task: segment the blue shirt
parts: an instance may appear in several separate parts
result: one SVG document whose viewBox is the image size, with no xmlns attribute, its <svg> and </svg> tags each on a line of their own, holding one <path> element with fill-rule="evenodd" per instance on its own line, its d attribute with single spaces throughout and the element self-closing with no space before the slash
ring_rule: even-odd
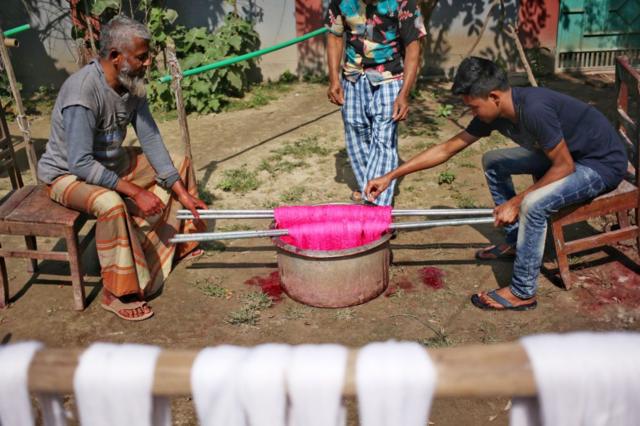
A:
<svg viewBox="0 0 640 426">
<path fill-rule="evenodd" d="M 575 163 L 590 167 L 601 176 L 609 189 L 615 188 L 626 175 L 628 161 L 625 147 L 616 130 L 604 115 L 592 106 L 567 95 L 544 88 L 521 88 L 513 87 L 512 97 L 517 116 L 517 124 L 505 118 L 500 118 L 486 124 L 476 117 L 471 122 L 465 131 L 476 137 L 489 136 L 494 129 L 518 144 L 532 150 L 551 150 L 564 139 Z"/>
</svg>

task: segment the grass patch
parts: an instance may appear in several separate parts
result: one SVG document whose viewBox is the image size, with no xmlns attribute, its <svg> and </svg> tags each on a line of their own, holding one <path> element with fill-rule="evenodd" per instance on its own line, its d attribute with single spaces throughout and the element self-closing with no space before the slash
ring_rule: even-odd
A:
<svg viewBox="0 0 640 426">
<path fill-rule="evenodd" d="M 226 245 L 219 241 L 202 241 L 204 242 L 200 242 L 199 247 L 205 250 L 206 251 L 213 251 L 222 252 L 226 250 Z"/>
<path fill-rule="evenodd" d="M 437 143 L 429 141 L 420 141 L 412 145 L 412 149 L 423 151 L 433 147 L 433 146 L 437 145 Z"/>
<path fill-rule="evenodd" d="M 226 192 L 231 192 L 243 194 L 258 188 L 260 184 L 254 171 L 249 171 L 243 167 L 238 169 L 225 170 L 223 173 L 223 177 L 216 187 Z"/>
<path fill-rule="evenodd" d="M 452 197 L 456 202 L 457 207 L 460 208 L 477 208 L 477 205 L 474 199 L 465 194 L 461 193 L 461 192 L 456 190 L 452 195 Z"/>
<path fill-rule="evenodd" d="M 335 312 L 335 316 L 336 320 L 343 321 L 349 321 L 354 319 L 355 318 L 355 314 L 352 309 L 340 309 Z"/>
<path fill-rule="evenodd" d="M 454 182 L 456 178 L 455 174 L 452 172 L 448 171 L 444 171 L 439 174 L 438 179 L 438 183 L 439 185 L 446 184 L 450 184 Z"/>
<path fill-rule="evenodd" d="M 459 164 L 459 166 L 463 168 L 477 169 L 478 167 L 478 166 L 472 163 L 468 162 L 464 162 Z"/>
<path fill-rule="evenodd" d="M 212 204 L 216 198 L 215 199 L 215 195 L 208 190 L 205 183 L 201 181 L 200 180 L 197 184 L 198 198 L 208 205 Z"/>
<path fill-rule="evenodd" d="M 288 203 L 289 204 L 303 201 L 302 198 L 305 192 L 305 188 L 302 186 L 294 186 L 289 190 L 284 193 L 280 196 L 280 200 L 284 203 Z"/>
<path fill-rule="evenodd" d="M 429 327 L 435 332 L 435 336 L 423 339 L 420 343 L 425 346 L 429 348 L 438 348 L 452 346 L 453 342 L 443 328 L 439 330 L 432 327 Z"/>
<path fill-rule="evenodd" d="M 295 305 L 291 305 L 286 308 L 284 315 L 287 320 L 297 320 L 302 319 L 309 313 L 310 309 L 306 307 L 302 306 Z"/>
<path fill-rule="evenodd" d="M 193 283 L 194 287 L 198 288 L 202 293 L 209 297 L 229 299 L 232 297 L 233 293 L 232 291 L 220 285 L 220 280 L 213 281 L 207 278 L 203 281 L 197 280 Z"/>
<path fill-rule="evenodd" d="M 285 72 L 277 82 L 267 82 L 253 86 L 249 92 L 241 99 L 230 99 L 224 111 L 235 111 L 260 107 L 268 104 L 273 101 L 278 99 L 280 95 L 289 92 L 297 79 L 297 77 L 289 72 Z"/>
<path fill-rule="evenodd" d="M 314 156 L 323 157 L 329 155 L 331 151 L 318 142 L 318 136 L 310 136 L 296 141 L 292 143 L 287 143 L 275 150 L 271 150 L 271 154 L 267 159 L 263 159 L 257 170 L 262 170 L 267 172 L 273 176 L 281 172 L 291 172 L 293 169 L 310 166 L 304 160 Z"/>
<path fill-rule="evenodd" d="M 230 312 L 225 321 L 230 324 L 235 325 L 256 325 L 259 321 L 261 312 L 273 306 L 273 301 L 265 294 L 261 292 L 252 292 L 243 297 L 244 304 L 238 310 Z"/>
</svg>

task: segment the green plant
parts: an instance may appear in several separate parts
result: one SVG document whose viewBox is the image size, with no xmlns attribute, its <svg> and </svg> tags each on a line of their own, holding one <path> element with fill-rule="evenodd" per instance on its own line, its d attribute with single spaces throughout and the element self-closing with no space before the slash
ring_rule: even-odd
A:
<svg viewBox="0 0 640 426">
<path fill-rule="evenodd" d="M 192 284 L 197 288 L 203 292 L 206 296 L 217 298 L 223 298 L 227 299 L 231 298 L 233 292 L 226 288 L 221 286 L 218 280 L 213 281 L 208 278 L 203 281 L 197 280 Z"/>
<path fill-rule="evenodd" d="M 438 179 L 438 183 L 439 185 L 446 184 L 450 184 L 454 182 L 456 177 L 454 173 L 448 171 L 444 171 L 439 174 Z"/>
<path fill-rule="evenodd" d="M 243 194 L 258 188 L 260 184 L 256 176 L 256 172 L 250 171 L 243 167 L 244 168 L 225 170 L 223 173 L 223 177 L 217 185 L 216 187 L 226 192 L 242 193 Z"/>
<path fill-rule="evenodd" d="M 436 116 L 446 118 L 450 116 L 453 111 L 453 105 L 449 104 L 439 104 L 436 112 Z"/>
<path fill-rule="evenodd" d="M 226 322 L 233 325 L 239 325 L 243 324 L 248 325 L 256 325 L 260 318 L 260 312 L 273 306 L 273 302 L 271 298 L 262 292 L 251 292 L 244 297 L 244 305 L 239 309 L 230 313 L 227 317 Z"/>
</svg>

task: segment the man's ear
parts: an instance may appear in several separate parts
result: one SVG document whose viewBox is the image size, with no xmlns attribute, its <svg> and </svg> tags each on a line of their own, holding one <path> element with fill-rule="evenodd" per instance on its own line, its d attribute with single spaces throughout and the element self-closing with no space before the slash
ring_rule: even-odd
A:
<svg viewBox="0 0 640 426">
<path fill-rule="evenodd" d="M 497 105 L 499 105 L 501 100 L 500 92 L 495 90 L 488 93 L 488 99 Z"/>
<path fill-rule="evenodd" d="M 109 54 L 109 60 L 113 62 L 113 63 L 117 63 L 120 62 L 122 56 L 120 52 L 114 49 L 112 49 Z"/>
</svg>

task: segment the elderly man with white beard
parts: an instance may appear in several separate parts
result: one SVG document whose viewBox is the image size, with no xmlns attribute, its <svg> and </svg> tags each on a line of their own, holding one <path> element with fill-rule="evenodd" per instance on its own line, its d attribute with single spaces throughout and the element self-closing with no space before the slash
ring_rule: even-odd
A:
<svg viewBox="0 0 640 426">
<path fill-rule="evenodd" d="M 193 243 L 174 246 L 167 241 L 177 233 L 188 233 L 203 229 L 201 220 L 180 222 L 176 218 L 177 208 L 186 207 L 198 218 L 197 208 L 206 208 L 205 203 L 198 199 L 193 170 L 188 158 L 172 156 L 167 151 L 147 103 L 144 76 L 151 63 L 149 47 L 150 33 L 144 25 L 123 16 L 117 16 L 102 29 L 100 44 L 100 56 L 69 77 L 60 89 L 52 114 L 50 138 L 38 166 L 38 178 L 48 185 L 50 197 L 64 206 L 96 216 L 96 244 L 101 270 L 103 289 L 101 306 L 121 318 L 136 321 L 148 318 L 154 314 L 146 300 L 159 292 L 175 261 L 200 255 L 202 251 Z M 142 149 L 122 146 L 129 123 L 135 130 Z"/>
</svg>

